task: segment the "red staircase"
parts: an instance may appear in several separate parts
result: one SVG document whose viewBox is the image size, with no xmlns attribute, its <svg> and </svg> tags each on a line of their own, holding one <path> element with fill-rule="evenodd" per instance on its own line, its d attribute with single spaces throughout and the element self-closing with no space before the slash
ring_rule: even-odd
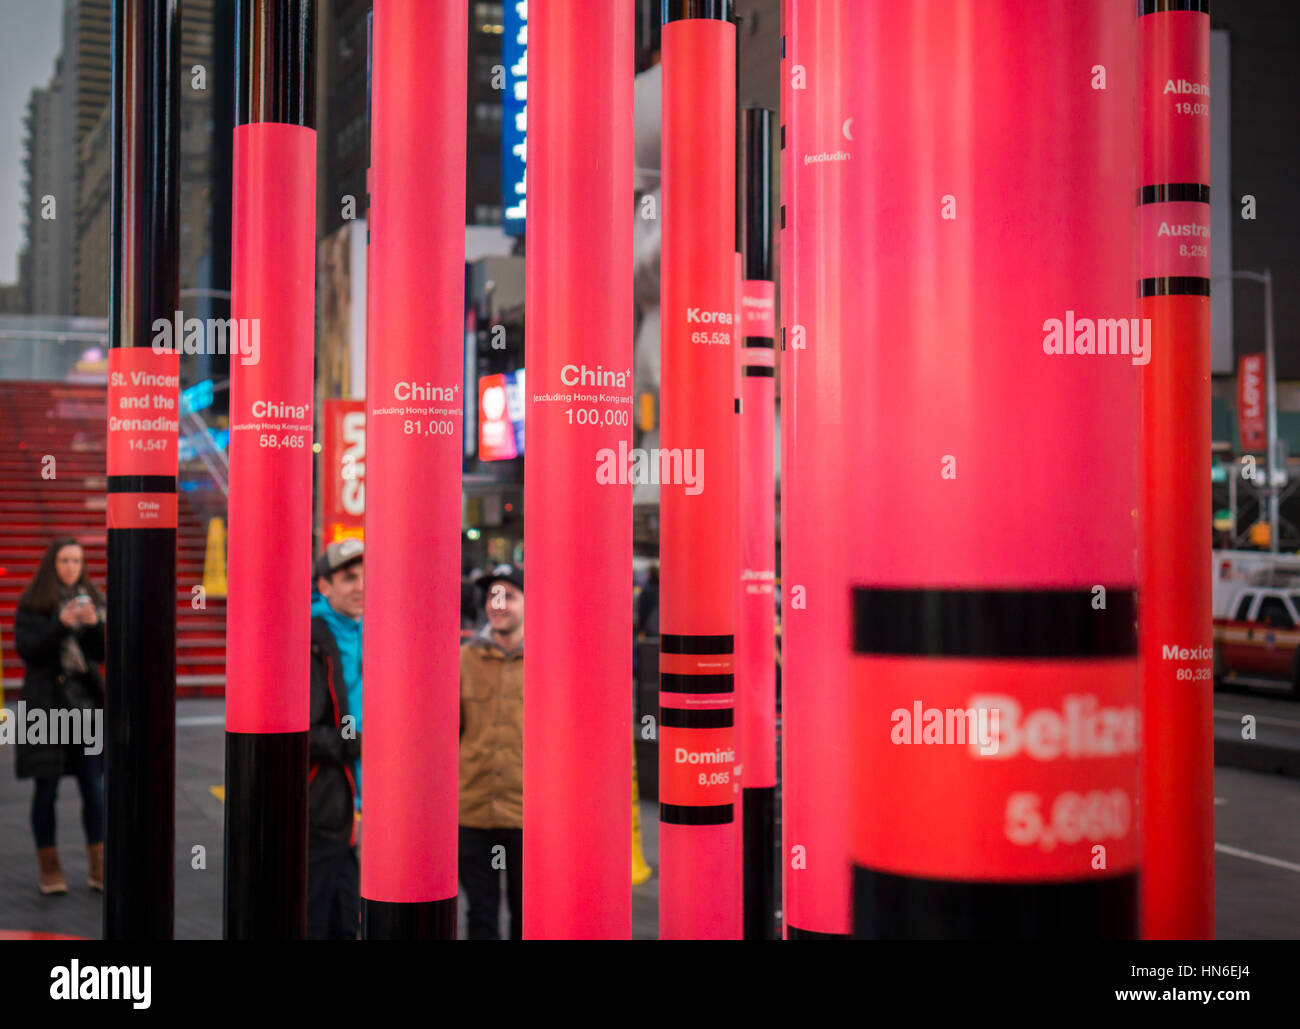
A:
<svg viewBox="0 0 1300 1029">
<path fill-rule="evenodd" d="M 66 535 L 76 537 L 84 547 L 90 577 L 103 592 L 106 586 L 105 474 L 106 394 L 105 386 L 44 382 L 0 382 L 0 635 L 6 703 L 16 702 L 24 671 L 13 645 L 14 616 L 18 599 L 34 573 L 51 538 Z M 178 696 L 223 695 L 225 680 L 225 598 L 206 598 L 206 610 L 193 609 L 191 588 L 202 581 L 207 531 L 181 493 L 179 509 L 178 560 Z M 45 454 L 55 458 L 55 479 L 41 478 Z"/>
</svg>

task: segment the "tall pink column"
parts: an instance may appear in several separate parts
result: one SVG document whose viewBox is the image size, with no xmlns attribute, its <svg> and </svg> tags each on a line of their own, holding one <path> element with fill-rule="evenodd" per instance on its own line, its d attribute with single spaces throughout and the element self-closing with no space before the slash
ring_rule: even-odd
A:
<svg viewBox="0 0 1300 1029">
<path fill-rule="evenodd" d="M 1141 641 L 1144 724 L 1142 794 L 1142 935 L 1146 938 L 1214 938 L 1214 784 L 1212 584 L 1205 556 L 1211 549 L 1211 496 L 1203 474 L 1211 443 L 1210 81 L 1208 0 L 1144 0 L 1138 10 L 1140 149 L 1138 196 L 1140 313 L 1152 323 L 1153 360 L 1141 370 L 1142 416 L 1140 520 Z M 1196 657 L 1170 658 L 1169 649 Z"/>
<path fill-rule="evenodd" d="M 669 0 L 663 24 L 661 328 L 662 453 L 657 464 L 661 495 L 660 816 L 660 938 L 736 938 L 740 937 L 739 875 L 732 772 L 735 759 L 734 682 L 736 413 L 734 348 L 736 285 L 734 225 L 735 33 L 727 0 Z"/>
<path fill-rule="evenodd" d="M 529 23 L 528 170 L 526 279 L 528 436 L 525 470 L 525 548 L 529 577 L 524 700 L 524 935 L 528 938 L 630 938 L 631 929 L 631 558 L 631 489 L 628 466 L 632 419 L 633 7 L 629 0 L 551 0 L 531 7 Z"/>
<path fill-rule="evenodd" d="M 771 281 L 773 260 L 773 112 L 763 108 L 744 108 L 737 133 L 742 137 L 738 211 L 743 220 L 743 271 L 738 320 L 739 358 L 741 362 L 738 526 L 739 544 L 736 649 L 738 760 L 743 763 L 742 820 L 744 938 L 767 939 L 775 933 L 775 807 L 776 789 L 775 602 L 774 579 L 775 541 L 774 424 L 775 348 L 775 284 Z"/>
<path fill-rule="evenodd" d="M 782 81 L 785 113 L 782 190 L 783 226 L 782 367 L 782 762 L 784 922 L 788 939 L 846 936 L 850 930 L 848 827 L 847 641 L 849 629 L 845 533 L 857 538 L 856 524 L 828 531 L 828 522 L 848 510 L 844 505 L 845 462 L 838 441 L 843 438 L 846 401 L 839 359 L 845 343 L 844 262 L 854 255 L 844 228 L 844 192 L 848 166 L 860 148 L 851 140 L 846 92 L 851 60 L 847 36 L 851 0 L 787 0 Z"/>
<path fill-rule="evenodd" d="M 361 868 L 363 935 L 371 939 L 455 939 L 457 905 L 461 472 L 463 428 L 464 216 L 468 13 L 465 0 L 376 0 L 373 25 L 372 139 L 367 351 L 366 595 L 364 621 L 365 682 L 362 763 L 364 825 Z"/>
<path fill-rule="evenodd" d="M 233 150 L 231 265 L 231 316 L 244 345 L 256 338 L 257 350 L 231 360 L 226 723 L 226 800 L 224 934 L 228 939 L 301 939 L 307 932 L 310 597 L 312 497 L 312 417 L 316 148 L 311 54 L 314 50 L 315 6 L 308 0 L 240 1 L 236 20 L 241 66 Z"/>
<path fill-rule="evenodd" d="M 1135 28 L 1129 0 L 1044 5 L 1036 0 L 955 0 L 938 20 L 929 0 L 853 5 L 848 35 L 854 60 L 847 115 L 860 146 L 846 163 L 846 234 L 855 241 L 843 282 L 856 337 L 842 352 L 854 543 L 850 550 L 852 622 L 849 732 L 854 756 L 852 834 L 854 935 L 861 938 L 1036 939 L 1131 939 L 1136 931 L 1137 863 L 1136 793 L 1140 722 L 1137 700 L 1135 474 L 1138 369 L 1153 356 L 1137 318 L 1134 266 Z"/>
</svg>

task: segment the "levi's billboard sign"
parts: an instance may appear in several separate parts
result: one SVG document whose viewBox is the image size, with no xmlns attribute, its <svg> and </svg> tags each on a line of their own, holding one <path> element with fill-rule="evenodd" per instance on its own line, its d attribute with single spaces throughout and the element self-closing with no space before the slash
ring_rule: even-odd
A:
<svg viewBox="0 0 1300 1029">
<path fill-rule="evenodd" d="M 1238 379 L 1238 424 L 1242 451 L 1263 451 L 1266 447 L 1266 404 L 1264 394 L 1264 354 L 1246 354 L 1240 357 Z"/>
</svg>

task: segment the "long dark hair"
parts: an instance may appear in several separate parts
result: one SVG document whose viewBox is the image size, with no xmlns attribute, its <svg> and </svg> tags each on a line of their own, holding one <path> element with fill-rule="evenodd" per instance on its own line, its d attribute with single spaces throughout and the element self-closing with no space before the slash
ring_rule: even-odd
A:
<svg viewBox="0 0 1300 1029">
<path fill-rule="evenodd" d="M 97 607 L 103 607 L 103 597 L 88 577 L 84 546 L 75 537 L 58 537 L 49 544 L 34 575 L 21 596 L 19 605 L 44 614 L 51 613 L 60 606 L 59 588 L 60 582 L 56 569 L 56 559 L 60 550 L 69 546 L 75 546 L 83 550 L 83 566 L 80 578 L 73 588 L 79 592 L 86 592 Z"/>
</svg>

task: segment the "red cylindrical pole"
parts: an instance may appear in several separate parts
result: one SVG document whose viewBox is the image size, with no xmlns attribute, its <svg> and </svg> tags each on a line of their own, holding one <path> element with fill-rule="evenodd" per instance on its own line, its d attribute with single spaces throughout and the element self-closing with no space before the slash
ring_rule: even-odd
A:
<svg viewBox="0 0 1300 1029">
<path fill-rule="evenodd" d="M 365 687 L 362 780 L 365 792 L 361 890 L 363 935 L 369 939 L 456 938 L 458 810 L 459 658 L 458 654 L 464 356 L 464 214 L 468 15 L 466 1 L 376 0 L 373 24 L 372 136 L 367 351 L 366 590 L 364 618 Z"/>
<path fill-rule="evenodd" d="M 528 938 L 630 938 L 631 712 L 627 687 L 631 656 L 631 487 L 628 470 L 632 415 L 632 198 L 634 25 L 632 4 L 605 0 L 553 0 L 533 7 L 529 23 L 528 172 L 526 281 L 528 417 L 528 458 L 525 464 L 525 549 L 529 575 L 524 701 L 524 935 Z"/>
<path fill-rule="evenodd" d="M 1211 547 L 1211 497 L 1204 478 L 1210 446 L 1210 239 L 1209 30 L 1208 0 L 1145 1 L 1138 10 L 1141 153 L 1138 198 L 1140 315 L 1150 321 L 1154 357 L 1141 371 L 1142 424 L 1140 516 L 1141 649 L 1144 722 L 1142 794 L 1142 935 L 1148 938 L 1214 938 L 1213 716 L 1211 582 L 1207 560 Z"/>
<path fill-rule="evenodd" d="M 307 803 L 309 695 L 316 132 L 313 127 L 315 6 L 310 0 L 243 0 L 239 8 L 239 110 L 234 145 L 231 314 L 241 338 L 241 357 L 231 359 L 226 725 L 226 858 L 225 935 L 229 938 L 300 938 L 306 934 Z"/>
<path fill-rule="evenodd" d="M 733 317 L 732 364 L 734 409 L 736 417 L 736 431 L 733 436 L 732 462 L 735 472 L 732 480 L 734 492 L 732 509 L 737 520 L 733 532 L 735 587 L 735 611 L 738 620 L 741 604 L 740 582 L 743 513 L 740 506 L 742 491 L 740 480 L 742 388 L 742 366 L 740 348 L 741 305 L 744 277 L 744 242 L 743 133 L 739 105 L 740 83 L 740 20 L 733 10 L 729 18 L 735 29 L 737 41 L 734 64 L 736 110 L 734 114 L 734 206 Z M 736 865 L 736 880 L 740 887 L 736 892 L 737 920 L 743 938 L 744 916 L 744 759 L 740 748 L 744 711 L 744 700 L 740 688 L 743 672 L 739 635 L 735 635 L 736 647 L 733 660 L 735 751 L 732 779 L 733 791 L 733 822 L 735 834 L 734 854 Z"/>
<path fill-rule="evenodd" d="M 735 33 L 728 0 L 668 0 L 663 24 L 663 223 L 661 271 L 662 451 L 650 458 L 661 489 L 660 820 L 660 938 L 737 938 L 741 935 L 732 773 L 735 758 L 734 685 L 735 537 L 735 398 L 734 83 Z"/>
<path fill-rule="evenodd" d="M 1135 935 L 1137 880 L 1136 783 L 1140 731 L 1135 624 L 1135 504 L 1136 368 L 1145 356 L 1132 283 L 1135 28 L 1127 0 L 1044 6 L 1032 0 L 956 3 L 940 24 L 925 0 L 852 6 L 852 134 L 873 144 L 847 161 L 846 230 L 862 247 L 845 268 L 858 344 L 844 351 L 856 542 L 852 549 L 854 804 L 854 935 L 867 938 L 1123 938 Z"/>
<path fill-rule="evenodd" d="M 744 938 L 769 939 L 775 929 L 775 795 L 776 791 L 775 690 L 775 610 L 774 606 L 775 514 L 774 451 L 775 285 L 772 281 L 772 112 L 764 108 L 746 108 L 742 114 L 741 177 L 744 258 L 738 333 L 742 345 L 738 519 L 740 542 L 736 640 L 737 668 L 738 760 L 743 764 L 742 819 Z"/>
<path fill-rule="evenodd" d="M 783 276 L 789 287 L 782 295 L 782 732 L 782 857 L 785 888 L 784 923 L 788 939 L 846 936 L 850 930 L 848 831 L 847 641 L 849 637 L 845 536 L 827 530 L 827 520 L 844 509 L 845 465 L 833 457 L 836 440 L 843 437 L 847 401 L 841 378 L 840 355 L 845 344 L 844 272 L 851 245 L 844 228 L 847 165 L 856 148 L 844 131 L 851 60 L 847 35 L 852 0 L 788 0 L 784 22 L 785 56 L 782 79 L 786 124 L 782 184 Z"/>
</svg>

